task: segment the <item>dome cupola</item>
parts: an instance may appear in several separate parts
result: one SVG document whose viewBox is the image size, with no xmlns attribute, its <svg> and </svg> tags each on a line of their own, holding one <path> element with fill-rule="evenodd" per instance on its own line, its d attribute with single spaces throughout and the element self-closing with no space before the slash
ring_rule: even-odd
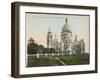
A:
<svg viewBox="0 0 100 80">
<path fill-rule="evenodd" d="M 62 32 L 68 32 L 72 33 L 71 30 L 71 28 L 69 27 L 67 18 L 66 17 L 65 23 L 62 29 Z"/>
</svg>

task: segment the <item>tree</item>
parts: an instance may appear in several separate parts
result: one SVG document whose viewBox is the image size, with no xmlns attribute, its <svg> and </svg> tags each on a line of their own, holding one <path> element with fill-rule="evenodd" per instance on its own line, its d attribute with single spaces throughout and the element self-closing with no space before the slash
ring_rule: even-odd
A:
<svg viewBox="0 0 100 80">
<path fill-rule="evenodd" d="M 39 45 L 38 48 L 38 52 L 40 53 L 44 53 L 44 46 L 43 45 Z"/>
<path fill-rule="evenodd" d="M 50 53 L 55 53 L 55 49 L 54 48 L 50 48 Z"/>
<path fill-rule="evenodd" d="M 49 48 L 44 48 L 44 53 L 49 53 Z"/>
<path fill-rule="evenodd" d="M 36 54 L 38 51 L 38 45 L 35 43 L 30 43 L 30 45 L 29 43 L 27 47 L 28 49 L 27 50 L 28 54 Z"/>
</svg>

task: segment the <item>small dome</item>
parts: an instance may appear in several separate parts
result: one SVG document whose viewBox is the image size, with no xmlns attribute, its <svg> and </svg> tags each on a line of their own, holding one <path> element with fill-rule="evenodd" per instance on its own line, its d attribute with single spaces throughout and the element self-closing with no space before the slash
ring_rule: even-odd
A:
<svg viewBox="0 0 100 80">
<path fill-rule="evenodd" d="M 33 38 L 31 37 L 28 41 L 34 42 Z"/>
<path fill-rule="evenodd" d="M 81 38 L 80 43 L 84 43 L 84 39 L 82 39 Z"/>
</svg>

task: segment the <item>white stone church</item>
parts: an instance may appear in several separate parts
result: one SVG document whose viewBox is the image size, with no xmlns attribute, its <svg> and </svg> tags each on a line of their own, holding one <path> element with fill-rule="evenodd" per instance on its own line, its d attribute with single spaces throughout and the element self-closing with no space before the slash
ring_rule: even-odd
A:
<svg viewBox="0 0 100 80">
<path fill-rule="evenodd" d="M 47 37 L 47 47 L 50 48 L 54 48 L 55 50 L 55 52 L 68 55 L 76 55 L 85 53 L 85 46 L 84 39 L 78 40 L 77 39 L 77 34 L 74 39 L 73 41 L 72 37 L 73 37 L 71 29 L 69 25 L 68 26 L 68 22 L 67 18 L 66 18 L 64 26 L 62 27 L 61 34 L 61 41 L 58 41 L 56 34 L 54 39 L 53 37 L 53 33 L 49 30 L 51 29 L 48 30 Z"/>
</svg>

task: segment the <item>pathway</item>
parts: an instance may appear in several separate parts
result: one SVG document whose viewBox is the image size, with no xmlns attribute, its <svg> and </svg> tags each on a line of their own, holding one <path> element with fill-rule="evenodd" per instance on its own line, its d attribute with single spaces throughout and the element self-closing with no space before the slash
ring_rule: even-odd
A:
<svg viewBox="0 0 100 80">
<path fill-rule="evenodd" d="M 57 60 L 64 65 L 67 65 L 65 63 L 58 58 L 52 58 Z"/>
</svg>

